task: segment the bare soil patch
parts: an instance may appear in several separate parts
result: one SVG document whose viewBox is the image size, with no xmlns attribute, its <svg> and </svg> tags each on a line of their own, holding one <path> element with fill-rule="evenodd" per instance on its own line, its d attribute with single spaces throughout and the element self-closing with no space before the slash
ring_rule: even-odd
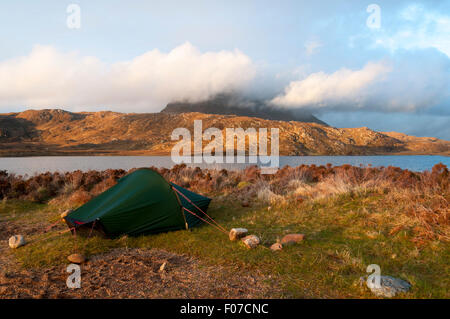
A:
<svg viewBox="0 0 450 319">
<path fill-rule="evenodd" d="M 0 298 L 253 298 L 274 297 L 274 289 L 267 284 L 264 277 L 260 274 L 245 274 L 221 267 L 214 267 L 202 265 L 198 260 L 182 255 L 174 254 L 163 250 L 153 249 L 149 250 L 120 248 L 94 257 L 81 267 L 81 289 L 69 289 L 66 285 L 66 280 L 69 275 L 66 271 L 66 265 L 53 266 L 49 268 L 28 270 L 20 269 L 0 269 Z M 160 270 L 162 263 L 166 263 L 164 270 Z"/>
</svg>

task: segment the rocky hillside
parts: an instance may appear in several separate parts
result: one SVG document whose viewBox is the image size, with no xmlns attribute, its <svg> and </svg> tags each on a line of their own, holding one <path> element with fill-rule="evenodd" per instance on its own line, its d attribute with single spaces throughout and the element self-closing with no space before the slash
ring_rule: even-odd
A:
<svg viewBox="0 0 450 319">
<path fill-rule="evenodd" d="M 74 113 L 61 110 L 30 110 L 20 113 L 0 114 L 0 156 L 63 155 L 100 155 L 104 154 L 119 155 L 168 155 L 176 141 L 171 141 L 171 133 L 175 128 L 184 127 L 193 131 L 193 120 L 203 120 L 203 129 L 214 127 L 224 130 L 228 128 L 267 128 L 278 127 L 280 132 L 280 155 L 360 155 L 383 154 L 443 154 L 450 155 L 450 142 L 432 138 L 419 138 L 394 132 L 384 133 L 376 132 L 367 128 L 335 128 L 316 123 L 306 123 L 295 121 L 279 121 L 243 116 L 207 114 L 199 113 L 174 113 L 170 112 L 139 114 L 129 114 L 110 112 Z"/>
</svg>

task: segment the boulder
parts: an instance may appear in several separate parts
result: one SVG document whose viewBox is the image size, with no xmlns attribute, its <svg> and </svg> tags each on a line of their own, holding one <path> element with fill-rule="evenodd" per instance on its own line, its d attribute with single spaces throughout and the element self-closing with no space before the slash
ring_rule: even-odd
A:
<svg viewBox="0 0 450 319">
<path fill-rule="evenodd" d="M 67 258 L 71 263 L 80 264 L 84 263 L 86 260 L 85 256 L 84 256 L 80 254 L 74 253 L 76 254 L 69 255 Z"/>
<path fill-rule="evenodd" d="M 22 246 L 26 244 L 26 242 L 23 236 L 21 235 L 15 235 L 9 238 L 9 244 L 10 248 L 16 249 L 17 248 Z"/>
<path fill-rule="evenodd" d="M 257 247 L 260 243 L 260 239 L 255 235 L 249 235 L 243 238 L 242 237 L 242 242 L 244 243 L 247 248 L 252 249 Z"/>
<path fill-rule="evenodd" d="M 401 279 L 389 276 L 385 276 L 381 275 L 380 278 L 380 284 L 378 288 L 375 284 L 376 283 L 368 282 L 367 285 L 369 288 L 376 296 L 392 298 L 397 294 L 407 292 L 411 288 L 411 284 Z"/>
<path fill-rule="evenodd" d="M 282 250 L 282 244 L 280 243 L 273 243 L 275 244 L 271 245 L 270 249 L 273 251 L 277 251 Z"/>
<path fill-rule="evenodd" d="M 67 210 L 62 213 L 61 213 L 60 217 L 63 219 L 69 214 L 73 211 L 69 209 Z"/>
<path fill-rule="evenodd" d="M 240 239 L 241 238 L 246 236 L 248 232 L 248 230 L 244 228 L 232 228 L 229 233 L 229 238 L 231 241 L 235 241 Z"/>
<path fill-rule="evenodd" d="M 283 245 L 288 245 L 298 243 L 302 241 L 304 239 L 305 235 L 303 234 L 289 234 L 287 235 L 286 235 L 282 238 L 281 243 Z"/>
</svg>

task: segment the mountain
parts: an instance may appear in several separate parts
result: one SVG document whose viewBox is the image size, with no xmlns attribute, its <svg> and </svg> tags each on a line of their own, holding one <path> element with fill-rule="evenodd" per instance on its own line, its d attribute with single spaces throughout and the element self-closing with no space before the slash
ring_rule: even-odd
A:
<svg viewBox="0 0 450 319">
<path fill-rule="evenodd" d="M 310 113 L 304 110 L 288 110 L 272 107 L 261 101 L 244 99 L 230 95 L 221 94 L 209 100 L 195 103 L 183 102 L 178 102 L 170 103 L 160 112 L 167 113 L 180 113 L 197 112 L 211 114 L 232 115 L 254 117 L 271 120 L 290 121 L 317 123 L 327 125 L 327 124 L 320 120 Z"/>
<path fill-rule="evenodd" d="M 171 141 L 172 131 L 176 128 L 188 128 L 193 135 L 193 120 L 202 120 L 204 130 L 210 127 L 216 127 L 224 132 L 226 128 L 279 128 L 280 138 L 280 155 L 357 155 L 390 154 L 441 154 L 450 155 L 450 142 L 433 138 L 415 137 L 393 132 L 382 133 L 365 128 L 335 128 L 317 123 L 305 123 L 297 121 L 281 121 L 242 116 L 195 113 L 174 113 L 170 112 L 130 114 L 111 112 L 85 112 L 75 113 L 54 109 L 30 110 L 19 113 L 0 114 L 0 156 L 73 155 L 168 155 L 177 141 Z"/>
</svg>

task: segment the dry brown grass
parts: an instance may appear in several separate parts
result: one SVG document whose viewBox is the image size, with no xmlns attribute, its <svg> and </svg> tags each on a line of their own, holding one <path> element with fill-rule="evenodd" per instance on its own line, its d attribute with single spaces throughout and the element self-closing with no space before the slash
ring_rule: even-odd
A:
<svg viewBox="0 0 450 319">
<path fill-rule="evenodd" d="M 219 195 L 238 201 L 243 200 L 281 206 L 298 205 L 304 202 L 332 199 L 344 195 L 357 196 L 361 194 L 372 194 L 381 198 L 377 205 L 386 211 L 385 215 L 390 217 L 382 221 L 392 226 L 392 234 L 407 230 L 417 235 L 413 236 L 419 245 L 426 241 L 437 239 L 446 241 L 450 239 L 449 227 L 450 223 L 449 201 L 450 197 L 450 177 L 448 168 L 441 164 L 435 165 L 431 171 L 413 172 L 394 167 L 377 168 L 369 167 L 358 167 L 347 165 L 333 167 L 329 164 L 325 166 L 303 165 L 296 167 L 284 167 L 275 174 L 263 176 L 255 165 L 240 171 L 213 170 L 188 167 L 183 164 L 169 169 L 155 169 L 168 180 L 195 191 L 215 197 Z M 28 179 L 4 172 L 0 172 L 0 198 L 12 198 L 26 199 L 36 202 L 45 202 L 51 200 L 53 204 L 58 203 L 65 206 L 75 207 L 81 205 L 116 184 L 117 180 L 131 171 L 117 170 L 107 170 L 102 172 L 92 171 L 85 172 L 77 171 L 69 173 L 47 173 L 34 176 Z"/>
<path fill-rule="evenodd" d="M 413 286 L 411 293 L 400 297 L 423 298 L 448 298 L 448 280 L 441 275 L 448 269 L 448 250 L 450 230 L 449 211 L 450 190 L 448 169 L 440 164 L 429 171 L 418 173 L 391 167 L 382 168 L 342 166 L 303 166 L 282 168 L 274 175 L 261 175 L 256 166 L 243 171 L 207 170 L 180 165 L 170 169 L 158 169 L 166 179 L 213 198 L 208 213 L 227 229 L 239 226 L 246 228 L 262 239 L 262 246 L 250 251 L 241 245 L 232 242 L 212 227 L 199 227 L 189 232 L 183 231 L 131 238 L 107 239 L 96 237 L 80 239 L 87 255 L 96 266 L 94 257 L 116 248 L 156 248 L 196 258 L 211 269 L 232 266 L 231 270 L 256 271 L 280 284 L 283 297 L 350 298 L 373 297 L 368 291 L 353 286 L 366 271 L 366 266 L 374 263 L 380 265 L 384 274 L 408 280 Z M 31 239 L 40 238 L 36 233 L 59 217 L 60 209 L 69 205 L 77 206 L 116 183 L 118 178 L 129 172 L 111 170 L 102 172 L 78 172 L 63 174 L 45 174 L 27 179 L 3 174 L 0 181 L 3 198 L 0 203 L 0 210 L 6 226 L 0 229 L 0 237 L 6 239 L 13 234 L 20 233 Z M 31 244 L 13 253 L 19 265 L 31 270 L 52 267 L 58 272 L 68 253 L 77 247 L 67 233 L 65 237 L 50 239 L 35 245 Z M 287 247 L 280 252 L 274 253 L 268 247 L 287 233 L 305 233 L 305 239 L 301 244 Z M 40 188 L 44 188 L 53 192 L 49 204 L 30 203 L 26 199 Z M 169 290 L 158 292 L 155 296 L 185 296 L 178 293 L 179 285 L 173 285 Z M 116 272 L 111 272 L 110 282 L 100 285 L 116 290 Z M 226 284 L 230 278 L 226 275 L 211 283 L 211 287 Z M 235 290 L 223 294 L 205 293 L 210 297 L 235 296 Z M 52 297 L 51 291 L 62 291 L 64 281 L 61 286 L 50 288 L 43 296 Z M 124 296 L 134 296 L 135 290 L 124 291 Z M 243 207 L 239 201 L 246 199 L 251 207 Z M 196 286 L 193 293 L 201 292 L 204 287 Z M 259 290 L 246 296 L 261 296 Z M 109 297 L 102 292 L 91 297 Z M 113 258 L 110 263 L 118 265 L 120 261 Z M 7 294 L 12 296 L 16 292 L 7 290 Z M 129 275 L 140 272 L 131 269 Z M 29 275 L 19 275 L 19 281 Z M 39 270 L 32 274 L 41 275 Z"/>
</svg>

